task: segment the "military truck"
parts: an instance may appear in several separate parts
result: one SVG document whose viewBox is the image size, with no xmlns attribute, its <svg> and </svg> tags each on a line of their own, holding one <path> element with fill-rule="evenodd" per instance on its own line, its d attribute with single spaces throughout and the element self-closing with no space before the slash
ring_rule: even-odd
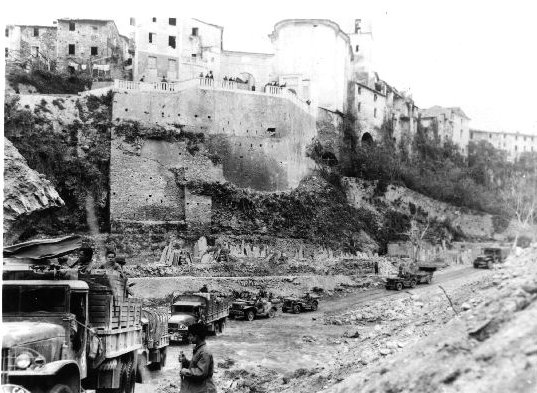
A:
<svg viewBox="0 0 537 393">
<path fill-rule="evenodd" d="M 249 321 L 253 321 L 255 318 L 264 317 L 273 318 L 276 314 L 278 307 L 266 298 L 257 298 L 255 299 L 237 299 L 231 303 L 230 318 L 243 318 Z"/>
<path fill-rule="evenodd" d="M 4 338 L 2 344 L 2 384 L 17 384 L 34 393 L 77 393 L 89 388 L 98 392 L 134 392 L 136 372 L 135 368 L 137 352 L 141 345 L 141 300 L 126 297 L 126 280 L 116 272 L 98 271 L 82 275 L 75 270 L 58 266 L 52 267 L 50 260 L 77 250 L 81 247 L 81 240 L 77 235 L 62 238 L 33 241 L 4 248 L 3 297 L 3 322 Z"/>
<path fill-rule="evenodd" d="M 168 329 L 170 336 L 170 340 L 176 342 L 187 342 L 188 332 L 188 327 L 193 324 L 198 322 L 206 324 L 208 331 L 214 334 L 223 333 L 229 313 L 230 302 L 228 297 L 216 293 L 196 292 L 188 293 L 172 293 L 171 316 L 168 323 Z"/>
<path fill-rule="evenodd" d="M 284 298 L 282 308 L 282 312 L 292 312 L 297 314 L 308 310 L 312 311 L 316 311 L 318 308 L 319 297 L 317 295 L 313 295 L 307 292 L 304 296 L 300 297 L 290 297 Z"/>
<path fill-rule="evenodd" d="M 473 262 L 473 268 L 485 268 L 492 269 L 494 264 L 503 262 L 508 255 L 510 250 L 507 248 L 501 248 L 499 247 L 495 248 L 492 247 L 488 248 L 484 248 L 482 252 Z"/>
<path fill-rule="evenodd" d="M 168 324 L 169 316 L 167 312 L 149 309 L 142 309 L 142 348 L 138 350 L 137 377 L 136 382 L 143 383 L 147 374 L 145 368 L 153 371 L 159 370 L 165 366 L 167 355 L 167 349 L 170 343 L 168 328 Z"/>
</svg>

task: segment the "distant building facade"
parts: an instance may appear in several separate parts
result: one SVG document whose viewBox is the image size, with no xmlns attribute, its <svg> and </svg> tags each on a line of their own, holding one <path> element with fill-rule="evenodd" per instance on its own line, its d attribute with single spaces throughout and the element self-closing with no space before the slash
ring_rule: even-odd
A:
<svg viewBox="0 0 537 393">
<path fill-rule="evenodd" d="M 338 24 L 326 19 L 288 19 L 276 23 L 273 31 L 269 36 L 274 46 L 275 53 L 273 71 L 280 84 L 285 84 L 288 89 L 292 89 L 302 99 L 309 100 L 318 106 L 333 111 L 346 112 L 348 101 L 348 83 L 350 79 L 351 61 L 353 56 L 349 36 L 340 28 Z"/>
<path fill-rule="evenodd" d="M 38 67 L 44 67 L 51 70 L 55 67 L 57 52 L 57 26 L 27 25 L 8 25 L 5 30 L 5 34 L 7 45 L 5 49 L 5 54 L 8 64 L 21 66 L 21 68 Z"/>
<path fill-rule="evenodd" d="M 471 129 L 470 132 L 470 142 L 486 141 L 493 145 L 497 149 L 502 150 L 507 152 L 507 158 L 512 161 L 520 157 L 521 154 L 526 153 L 537 153 L 537 135 L 532 134 L 514 133 L 490 131 Z"/>
<path fill-rule="evenodd" d="M 57 48 L 57 59 L 59 68 L 70 72 L 83 71 L 89 72 L 95 78 L 104 79 L 125 78 L 124 64 L 125 58 L 124 41 L 121 37 L 114 21 L 110 20 L 84 19 L 58 19 Z"/>
<path fill-rule="evenodd" d="M 386 120 L 390 122 L 393 132 L 392 136 L 396 145 L 400 147 L 404 147 L 409 148 L 411 144 L 413 136 L 416 135 L 419 118 L 419 109 L 415 104 L 413 99 L 396 90 L 394 87 L 387 85 L 386 88 L 386 108 L 387 106 Z"/>
<path fill-rule="evenodd" d="M 176 18 L 144 17 L 142 18 L 131 18 L 131 34 L 135 43 L 135 50 L 133 70 L 133 75 L 135 80 L 143 79 L 148 82 L 160 81 L 164 78 L 169 81 L 177 81 L 195 78 L 201 74 L 205 75 L 212 70 L 214 77 L 219 73 L 222 48 L 223 27 L 206 23 L 193 18 Z"/>
<path fill-rule="evenodd" d="M 467 154 L 467 147 L 470 139 L 469 128 L 469 122 L 470 118 L 458 107 L 448 107 L 434 106 L 423 110 L 420 112 L 420 121 L 422 126 L 426 129 L 431 130 L 436 129 L 439 138 L 442 142 L 449 140 L 459 146 L 460 150 L 463 155 Z"/>
<path fill-rule="evenodd" d="M 379 132 L 382 125 L 386 118 L 387 102 L 386 90 L 383 86 L 377 85 L 378 90 L 363 83 L 355 82 L 351 84 L 350 93 L 352 96 L 350 108 L 358 123 L 357 127 L 361 134 L 362 141 L 369 142 L 377 140 L 381 138 Z"/>
</svg>

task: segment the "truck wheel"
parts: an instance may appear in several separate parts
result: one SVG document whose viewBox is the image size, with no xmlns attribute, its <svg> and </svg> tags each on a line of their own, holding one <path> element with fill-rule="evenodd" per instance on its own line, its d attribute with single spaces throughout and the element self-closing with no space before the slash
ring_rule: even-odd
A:
<svg viewBox="0 0 537 393">
<path fill-rule="evenodd" d="M 398 291 L 401 291 L 403 288 L 403 284 L 400 282 L 399 282 L 395 285 L 395 289 Z"/>
<path fill-rule="evenodd" d="M 415 288 L 416 286 L 416 282 L 415 280 L 411 280 L 410 285 L 411 288 Z"/>
<path fill-rule="evenodd" d="M 58 384 L 54 386 L 49 390 L 49 393 L 73 393 L 72 389 L 68 386 L 63 384 Z"/>
<path fill-rule="evenodd" d="M 491 260 L 487 261 L 487 267 L 488 269 L 492 269 L 493 267 L 493 262 L 494 261 Z"/>
<path fill-rule="evenodd" d="M 246 319 L 249 321 L 253 321 L 255 318 L 255 313 L 251 310 L 246 313 Z"/>
<path fill-rule="evenodd" d="M 219 329 L 220 333 L 223 334 L 226 326 L 226 321 L 224 320 L 220 322 Z"/>
<path fill-rule="evenodd" d="M 147 356 L 144 352 L 143 354 L 138 356 L 136 368 L 137 369 L 136 374 L 136 382 L 141 383 L 145 383 L 149 379 L 149 375 L 147 369 Z"/>
<path fill-rule="evenodd" d="M 301 311 L 301 307 L 300 305 L 296 305 L 293 307 L 293 311 L 295 314 L 299 314 Z"/>
<path fill-rule="evenodd" d="M 317 311 L 318 307 L 318 303 L 317 302 L 313 302 L 312 307 L 312 311 Z"/>
<path fill-rule="evenodd" d="M 430 284 L 432 279 L 432 278 L 433 277 L 429 276 L 425 279 L 425 283 L 428 284 Z"/>
<path fill-rule="evenodd" d="M 270 309 L 268 315 L 269 318 L 274 318 L 276 314 L 276 311 L 274 309 Z"/>
<path fill-rule="evenodd" d="M 167 353 L 167 348 L 163 348 L 162 350 L 161 348 L 161 353 L 160 364 L 161 368 L 164 368 L 166 363 Z"/>
<path fill-rule="evenodd" d="M 126 393 L 134 393 L 135 388 L 136 374 L 136 370 L 134 366 L 133 360 L 129 360 L 127 366 L 127 380 Z"/>
</svg>

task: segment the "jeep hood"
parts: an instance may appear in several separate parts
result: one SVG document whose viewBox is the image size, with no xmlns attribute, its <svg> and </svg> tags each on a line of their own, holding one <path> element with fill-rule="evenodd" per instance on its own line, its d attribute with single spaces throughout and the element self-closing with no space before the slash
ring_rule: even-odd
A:
<svg viewBox="0 0 537 393">
<path fill-rule="evenodd" d="M 178 314 L 176 315 L 172 315 L 169 320 L 169 323 L 175 323 L 182 324 L 187 326 L 196 323 L 196 318 L 193 316 L 189 314 Z"/>
<path fill-rule="evenodd" d="M 64 328 L 61 326 L 56 324 L 41 322 L 19 321 L 21 322 L 3 322 L 3 335 L 2 348 L 9 348 L 34 342 L 44 340 L 55 338 L 63 338 L 65 334 Z"/>
</svg>

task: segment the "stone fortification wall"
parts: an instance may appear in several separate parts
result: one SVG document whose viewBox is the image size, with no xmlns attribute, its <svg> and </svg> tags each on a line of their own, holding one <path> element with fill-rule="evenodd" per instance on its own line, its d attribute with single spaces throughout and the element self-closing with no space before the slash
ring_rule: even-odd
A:
<svg viewBox="0 0 537 393">
<path fill-rule="evenodd" d="M 110 183 L 111 192 L 110 205 L 110 212 L 112 224 L 117 220 L 128 221 L 181 221 L 191 217 L 195 221 L 210 222 L 210 201 L 199 201 L 200 198 L 185 191 L 185 181 L 200 179 L 207 181 L 214 181 L 223 180 L 221 167 L 213 165 L 209 158 L 201 154 L 192 155 L 187 150 L 185 142 L 170 142 L 162 140 L 147 139 L 140 141 L 140 145 L 133 145 L 126 142 L 121 138 L 114 137 L 111 146 Z M 200 203 L 205 211 L 200 214 Z"/>
<path fill-rule="evenodd" d="M 239 186 L 268 191 L 277 191 L 296 187 L 301 179 L 308 174 L 313 165 L 313 161 L 306 157 L 306 147 L 312 140 L 316 134 L 315 118 L 285 98 L 247 92 L 191 89 L 171 94 L 155 92 L 123 92 L 115 95 L 113 110 L 113 119 L 134 120 L 150 124 L 182 124 L 187 131 L 200 132 L 210 136 L 209 143 L 220 158 L 225 179 Z"/>
</svg>

